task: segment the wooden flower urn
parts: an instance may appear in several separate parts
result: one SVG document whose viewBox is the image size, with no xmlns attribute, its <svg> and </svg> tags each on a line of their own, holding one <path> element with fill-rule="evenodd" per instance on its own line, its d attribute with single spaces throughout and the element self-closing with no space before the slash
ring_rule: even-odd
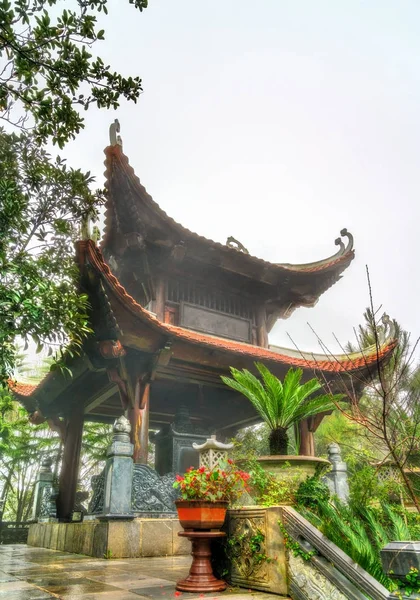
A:
<svg viewBox="0 0 420 600">
<path fill-rule="evenodd" d="M 198 500 L 178 500 L 175 502 L 180 523 L 184 530 L 218 530 L 222 527 L 225 520 L 228 503 L 220 501 L 216 502 Z"/>
</svg>

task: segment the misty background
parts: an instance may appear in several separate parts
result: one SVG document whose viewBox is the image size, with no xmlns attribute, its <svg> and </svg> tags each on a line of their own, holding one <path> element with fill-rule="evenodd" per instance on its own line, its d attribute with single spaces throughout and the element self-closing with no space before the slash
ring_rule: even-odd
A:
<svg viewBox="0 0 420 600">
<path fill-rule="evenodd" d="M 420 3 L 416 0 L 316 0 L 201 0 L 149 0 L 149 8 L 141 14 L 123 0 L 114 0 L 103 23 L 107 40 L 96 48 L 107 63 L 125 75 L 141 75 L 144 91 L 137 105 L 123 104 L 117 112 L 92 110 L 86 113 L 86 129 L 62 153 L 72 165 L 94 173 L 99 188 L 104 184 L 103 150 L 108 144 L 108 125 L 117 117 L 120 121 L 123 149 L 141 182 L 164 211 L 187 228 L 223 244 L 231 234 L 254 255 L 269 261 L 296 263 L 316 261 L 336 253 L 334 241 L 344 226 L 354 235 L 356 257 L 339 282 L 323 295 L 314 309 L 299 308 L 288 321 L 279 321 L 270 335 L 270 343 L 292 347 L 288 332 L 301 350 L 320 351 L 317 341 L 307 324 L 308 320 L 332 351 L 339 349 L 332 332 L 344 343 L 353 338 L 353 328 L 362 322 L 362 313 L 369 302 L 365 265 L 369 266 L 375 302 L 416 336 L 420 333 L 418 259 L 420 122 L 419 111 L 420 89 Z"/>
</svg>

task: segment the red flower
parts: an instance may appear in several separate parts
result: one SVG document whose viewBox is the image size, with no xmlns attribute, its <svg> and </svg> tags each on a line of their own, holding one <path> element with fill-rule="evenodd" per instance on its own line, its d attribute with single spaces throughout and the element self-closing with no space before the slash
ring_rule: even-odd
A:
<svg viewBox="0 0 420 600">
<path fill-rule="evenodd" d="M 181 596 L 182 594 L 181 592 L 177 591 L 175 591 L 174 596 L 177 597 Z"/>
<path fill-rule="evenodd" d="M 232 459 L 228 459 L 228 464 L 232 465 L 234 462 Z"/>
<path fill-rule="evenodd" d="M 205 467 L 203 466 L 201 466 L 198 470 L 199 473 L 204 473 L 205 471 Z"/>
<path fill-rule="evenodd" d="M 176 481 L 183 481 L 184 479 L 181 475 L 177 474 L 179 475 L 176 475 Z"/>
</svg>

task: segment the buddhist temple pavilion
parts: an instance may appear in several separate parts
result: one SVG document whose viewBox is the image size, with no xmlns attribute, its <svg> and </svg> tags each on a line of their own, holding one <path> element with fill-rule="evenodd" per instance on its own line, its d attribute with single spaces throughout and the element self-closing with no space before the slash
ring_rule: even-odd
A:
<svg viewBox="0 0 420 600">
<path fill-rule="evenodd" d="M 81 442 L 84 421 L 112 422 L 124 412 L 130 420 L 135 463 L 146 463 L 150 428 L 156 431 L 156 468 L 161 473 L 179 468 L 169 458 L 187 433 L 215 433 L 222 438 L 230 437 L 243 427 L 257 423 L 259 418 L 250 402 L 221 382 L 220 376 L 229 372 L 229 367 L 254 369 L 254 361 L 262 361 L 277 377 L 283 377 L 291 366 L 302 368 L 306 379 L 319 375 L 337 392 L 342 378 L 352 379 L 353 389 L 362 391 L 365 376 L 371 367 L 375 368 L 378 356 L 376 347 L 361 353 L 337 356 L 317 355 L 270 346 L 268 334 L 278 319 L 287 319 L 296 308 L 314 306 L 322 294 L 337 283 L 354 258 L 353 237 L 345 228 L 335 242 L 338 251 L 328 258 L 307 264 L 271 263 L 251 255 L 241 243 L 230 237 L 225 244 L 215 242 L 185 228 L 166 214 L 147 192 L 130 165 L 111 126 L 111 145 L 105 149 L 107 199 L 105 229 L 100 246 L 90 238 L 77 243 L 77 261 L 80 271 L 80 287 L 89 297 L 91 326 L 94 332 L 86 342 L 81 355 L 67 361 L 74 376 L 68 377 L 52 371 L 36 388 L 16 386 L 15 393 L 31 414 L 35 424 L 46 420 L 62 437 L 64 448 L 58 507 L 58 518 L 67 520 L 74 506 Z M 320 418 L 301 423 L 301 455 L 314 454 L 313 433 Z M 392 339 L 384 342 L 379 351 L 379 360 L 386 359 L 396 344 Z M 171 438 L 170 425 L 180 434 L 176 440 Z"/>
</svg>

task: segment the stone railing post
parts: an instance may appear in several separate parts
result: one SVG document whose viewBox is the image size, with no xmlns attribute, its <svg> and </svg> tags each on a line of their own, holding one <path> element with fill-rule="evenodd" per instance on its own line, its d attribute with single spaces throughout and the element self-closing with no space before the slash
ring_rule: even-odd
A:
<svg viewBox="0 0 420 600">
<path fill-rule="evenodd" d="M 52 488 L 53 484 L 52 461 L 51 457 L 45 456 L 41 462 L 41 466 L 36 479 L 34 492 L 32 512 L 31 515 L 31 520 L 36 521 L 40 516 L 42 497 L 43 499 L 44 487 Z"/>
<path fill-rule="evenodd" d="M 328 459 L 332 466 L 331 471 L 325 475 L 325 480 L 331 493 L 339 498 L 343 503 L 347 503 L 349 498 L 349 491 L 347 469 L 347 464 L 342 461 L 340 447 L 335 442 L 328 445 Z"/>
<path fill-rule="evenodd" d="M 107 452 L 107 461 L 105 469 L 105 484 L 103 513 L 97 517 L 101 520 L 124 519 L 130 519 L 134 518 L 132 510 L 133 449 L 133 445 L 130 441 L 130 435 L 131 427 L 129 421 L 125 416 L 121 416 L 114 422 L 112 443 Z"/>
</svg>

